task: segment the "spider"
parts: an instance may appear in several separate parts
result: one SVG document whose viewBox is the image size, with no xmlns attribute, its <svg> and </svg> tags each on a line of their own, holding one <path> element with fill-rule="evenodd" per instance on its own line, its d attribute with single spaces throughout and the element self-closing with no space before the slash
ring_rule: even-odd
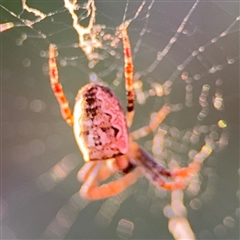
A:
<svg viewBox="0 0 240 240">
<path fill-rule="evenodd" d="M 80 89 L 76 97 L 73 115 L 58 78 L 58 71 L 56 61 L 57 49 L 55 45 L 50 44 L 49 49 L 49 70 L 51 87 L 59 103 L 62 116 L 68 124 L 72 126 L 76 141 L 83 156 L 85 163 L 78 173 L 77 179 L 83 183 L 79 193 L 82 198 L 93 200 L 107 198 L 119 194 L 142 177 L 145 176 L 154 184 L 159 187 L 169 190 L 182 189 L 185 187 L 184 179 L 189 177 L 198 167 L 192 163 L 188 167 L 177 169 L 173 171 L 168 170 L 157 162 L 140 146 L 135 141 L 135 140 L 148 134 L 156 129 L 169 113 L 170 109 L 169 105 L 165 105 L 159 110 L 155 119 L 146 126 L 130 134 L 128 130 L 132 124 L 134 115 L 133 65 L 131 53 L 130 43 L 127 31 L 127 24 L 122 24 L 119 29 L 123 43 L 125 85 L 127 97 L 127 112 L 125 113 L 116 95 L 108 87 L 98 83 L 91 83 L 87 84 Z M 118 172 L 123 172 L 122 177 L 111 182 L 101 185 L 98 184 Z M 171 179 L 171 181 L 166 181 L 166 179 Z"/>
</svg>

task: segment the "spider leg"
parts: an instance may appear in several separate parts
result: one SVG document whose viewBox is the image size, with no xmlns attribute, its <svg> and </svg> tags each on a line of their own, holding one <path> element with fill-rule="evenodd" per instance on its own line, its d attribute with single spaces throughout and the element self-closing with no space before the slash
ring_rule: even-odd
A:
<svg viewBox="0 0 240 240">
<path fill-rule="evenodd" d="M 62 86 L 59 82 L 57 65 L 56 62 L 56 47 L 54 44 L 50 44 L 49 49 L 49 70 L 50 80 L 51 86 L 56 98 L 58 101 L 61 111 L 62 116 L 69 125 L 73 125 L 73 118 L 72 113 L 70 109 L 69 104 L 63 91 Z"/>
<path fill-rule="evenodd" d="M 120 193 L 133 184 L 141 177 L 143 176 L 142 172 L 141 167 L 137 167 L 131 172 L 120 178 L 116 180 L 103 185 L 99 186 L 97 184 L 99 180 L 99 175 L 101 171 L 101 163 L 97 163 L 95 167 L 93 168 L 91 173 L 83 184 L 80 190 L 80 196 L 86 199 L 96 200 L 111 197 L 116 195 Z M 104 170 L 108 177 L 112 174 L 111 169 L 105 166 Z M 110 170 L 110 172 L 107 171 Z"/>
<path fill-rule="evenodd" d="M 130 145 L 130 150 L 128 154 L 129 159 L 134 159 L 135 162 L 134 165 L 139 166 L 140 166 L 146 171 L 144 171 L 146 175 L 150 177 L 153 181 L 160 176 L 166 177 L 168 178 L 172 178 L 172 174 L 170 170 L 166 169 L 164 166 L 159 163 L 149 154 L 140 146 L 136 143 L 135 142 L 131 142 Z"/>
<path fill-rule="evenodd" d="M 151 132 L 155 130 L 163 121 L 166 117 L 170 111 L 170 107 L 168 105 L 164 105 L 157 113 L 153 120 L 150 121 L 149 125 L 147 125 L 143 127 L 132 132 L 131 135 L 132 139 L 135 140 L 144 137 L 150 133 Z"/>
<path fill-rule="evenodd" d="M 126 118 L 128 127 L 130 127 L 132 124 L 133 119 L 134 115 L 134 98 L 133 79 L 133 63 L 132 59 L 130 41 L 128 36 L 127 29 L 129 22 L 125 22 L 118 28 L 120 29 L 123 43 L 124 57 L 124 68 L 125 82 L 125 86 L 127 97 L 127 109 Z"/>
<path fill-rule="evenodd" d="M 135 142 L 131 142 L 130 147 L 130 152 L 132 155 L 128 157 L 135 160 L 137 166 L 143 167 L 143 171 L 146 177 L 155 185 L 170 191 L 184 188 L 189 178 L 194 175 L 199 171 L 204 160 L 211 154 L 212 150 L 211 145 L 205 144 L 201 149 L 194 157 L 192 162 L 186 167 L 178 169 L 171 171 L 167 169 L 163 166 L 154 160 L 154 158 L 150 155 L 142 148 Z M 164 176 L 165 178 L 169 178 L 172 180 L 168 181 L 164 180 Z"/>
<path fill-rule="evenodd" d="M 187 178 L 195 174 L 200 170 L 202 165 L 206 158 L 208 158 L 210 154 L 211 154 L 213 149 L 211 145 L 205 144 L 200 150 L 193 158 L 193 161 L 186 167 L 178 169 L 173 172 L 173 175 L 174 177 Z"/>
<path fill-rule="evenodd" d="M 112 159 L 105 160 L 103 161 L 100 169 L 99 170 L 97 180 L 99 181 L 103 181 L 107 179 L 113 174 L 117 173 L 119 170 L 115 162 L 116 161 L 113 157 Z M 77 178 L 79 182 L 85 182 L 89 177 L 92 171 L 98 162 L 96 161 L 91 161 L 86 163 L 85 163 L 79 171 L 77 175 Z"/>
<path fill-rule="evenodd" d="M 86 199 L 88 195 L 89 189 L 94 188 L 96 186 L 97 182 L 97 176 L 101 167 L 102 162 L 98 162 L 100 161 L 96 162 L 94 163 L 96 164 L 92 164 L 91 169 L 91 170 L 88 175 L 87 173 L 85 176 L 87 177 L 84 182 L 80 189 L 79 193 L 81 197 Z"/>
<path fill-rule="evenodd" d="M 78 181 L 82 182 L 86 181 L 86 180 L 89 176 L 94 167 L 96 166 L 97 162 L 95 161 L 92 161 L 85 163 L 81 168 L 78 173 L 77 176 Z"/>
<path fill-rule="evenodd" d="M 167 182 L 160 178 L 157 181 L 155 180 L 154 184 L 157 185 L 157 186 L 169 191 L 180 190 L 184 189 L 185 187 L 185 181 L 179 179 L 174 181 L 175 182 Z"/>
<path fill-rule="evenodd" d="M 99 181 L 103 181 L 107 179 L 113 174 L 117 173 L 118 171 L 119 170 L 115 167 L 113 161 L 114 163 L 115 159 L 111 159 L 109 160 L 105 160 L 100 170 L 99 171 L 97 179 Z"/>
</svg>

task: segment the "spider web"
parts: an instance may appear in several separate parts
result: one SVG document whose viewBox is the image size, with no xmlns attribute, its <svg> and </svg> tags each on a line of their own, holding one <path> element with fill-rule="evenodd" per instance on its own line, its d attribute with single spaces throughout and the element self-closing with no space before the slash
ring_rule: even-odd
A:
<svg viewBox="0 0 240 240">
<path fill-rule="evenodd" d="M 239 2 L 201 1 L 114 1 L 91 1 L 79 2 L 79 8 L 75 10 L 79 25 L 87 30 L 94 12 L 93 32 L 84 35 L 81 43 L 68 8 L 64 6 L 64 1 L 22 1 L 1 1 L 1 32 L 2 126 L 2 167 L 1 222 L 3 239 L 34 239 L 38 238 L 53 239 L 109 239 L 121 238 L 148 239 L 178 239 L 168 228 L 167 224 L 177 216 L 191 225 L 184 230 L 192 230 L 196 238 L 205 239 L 238 239 L 239 211 L 238 202 L 240 194 L 237 179 L 239 174 L 238 157 L 239 140 L 238 136 L 239 112 Z M 147 124 L 164 103 L 171 103 L 172 112 L 153 134 L 138 141 L 148 152 L 152 153 L 157 160 L 169 167 L 177 163 L 181 166 L 186 166 L 205 143 L 207 139 L 211 139 L 215 146 L 213 153 L 206 159 L 199 174 L 194 176 L 184 194 L 184 201 L 181 194 L 177 196 L 155 188 L 145 179 L 140 179 L 137 184 L 118 196 L 104 201 L 89 203 L 81 199 L 76 193 L 80 186 L 76 179 L 76 173 L 83 163 L 73 137 L 72 131 L 61 118 L 58 105 L 50 89 L 48 73 L 48 48 L 50 43 L 55 43 L 58 48 L 58 61 L 60 78 L 71 106 L 74 104 L 74 98 L 79 88 L 90 81 L 100 81 L 106 83 L 116 92 L 124 106 L 125 102 L 122 43 L 117 32 L 119 25 L 127 20 L 131 21 L 128 31 L 132 49 L 135 77 L 136 113 L 131 131 L 137 129 Z M 181 205 L 179 213 L 174 212 L 174 199 Z M 188 218 L 183 212 L 187 211 Z"/>
</svg>

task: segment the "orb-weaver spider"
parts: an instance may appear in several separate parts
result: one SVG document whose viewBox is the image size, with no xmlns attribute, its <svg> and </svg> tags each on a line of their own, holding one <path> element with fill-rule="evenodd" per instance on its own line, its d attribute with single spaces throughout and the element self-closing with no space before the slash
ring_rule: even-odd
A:
<svg viewBox="0 0 240 240">
<path fill-rule="evenodd" d="M 125 114 L 118 99 L 109 88 L 100 84 L 90 83 L 81 88 L 77 95 L 73 114 L 72 114 L 67 100 L 58 79 L 58 72 L 56 62 L 56 46 L 51 44 L 49 48 L 49 70 L 51 87 L 59 103 L 62 115 L 66 122 L 73 127 L 75 138 L 86 162 L 78 173 L 78 180 L 84 182 L 79 192 L 81 197 L 95 200 L 110 197 L 118 194 L 134 183 L 141 177 L 145 176 L 156 185 L 168 190 L 182 189 L 185 185 L 185 179 L 198 170 L 200 164 L 194 163 L 190 164 L 188 168 L 183 168 L 172 171 L 166 169 L 158 163 L 141 147 L 133 140 L 145 136 L 152 131 L 156 129 L 165 118 L 170 111 L 169 105 L 164 105 L 157 114 L 156 118 L 147 126 L 138 130 L 133 133 L 129 133 L 128 129 L 132 124 L 134 113 L 133 66 L 129 39 L 127 32 L 127 23 L 120 25 L 121 38 L 123 39 L 125 78 L 125 86 L 127 94 L 127 113 Z M 105 180 L 115 173 L 120 171 L 125 175 L 120 178 L 99 187 L 98 183 Z M 169 178 L 173 181 L 165 181 L 164 178 Z"/>
</svg>

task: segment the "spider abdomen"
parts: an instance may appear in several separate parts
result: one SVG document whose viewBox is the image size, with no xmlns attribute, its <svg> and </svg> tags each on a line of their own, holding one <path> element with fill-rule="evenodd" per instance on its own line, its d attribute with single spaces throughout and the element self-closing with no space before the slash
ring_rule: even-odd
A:
<svg viewBox="0 0 240 240">
<path fill-rule="evenodd" d="M 128 132 L 124 112 L 119 101 L 112 91 L 108 88 L 99 84 L 91 83 L 80 89 L 76 98 L 73 116 L 74 118 L 74 126 L 73 126 L 75 138 L 82 153 L 85 161 L 109 159 L 126 153 L 128 149 Z"/>
</svg>

